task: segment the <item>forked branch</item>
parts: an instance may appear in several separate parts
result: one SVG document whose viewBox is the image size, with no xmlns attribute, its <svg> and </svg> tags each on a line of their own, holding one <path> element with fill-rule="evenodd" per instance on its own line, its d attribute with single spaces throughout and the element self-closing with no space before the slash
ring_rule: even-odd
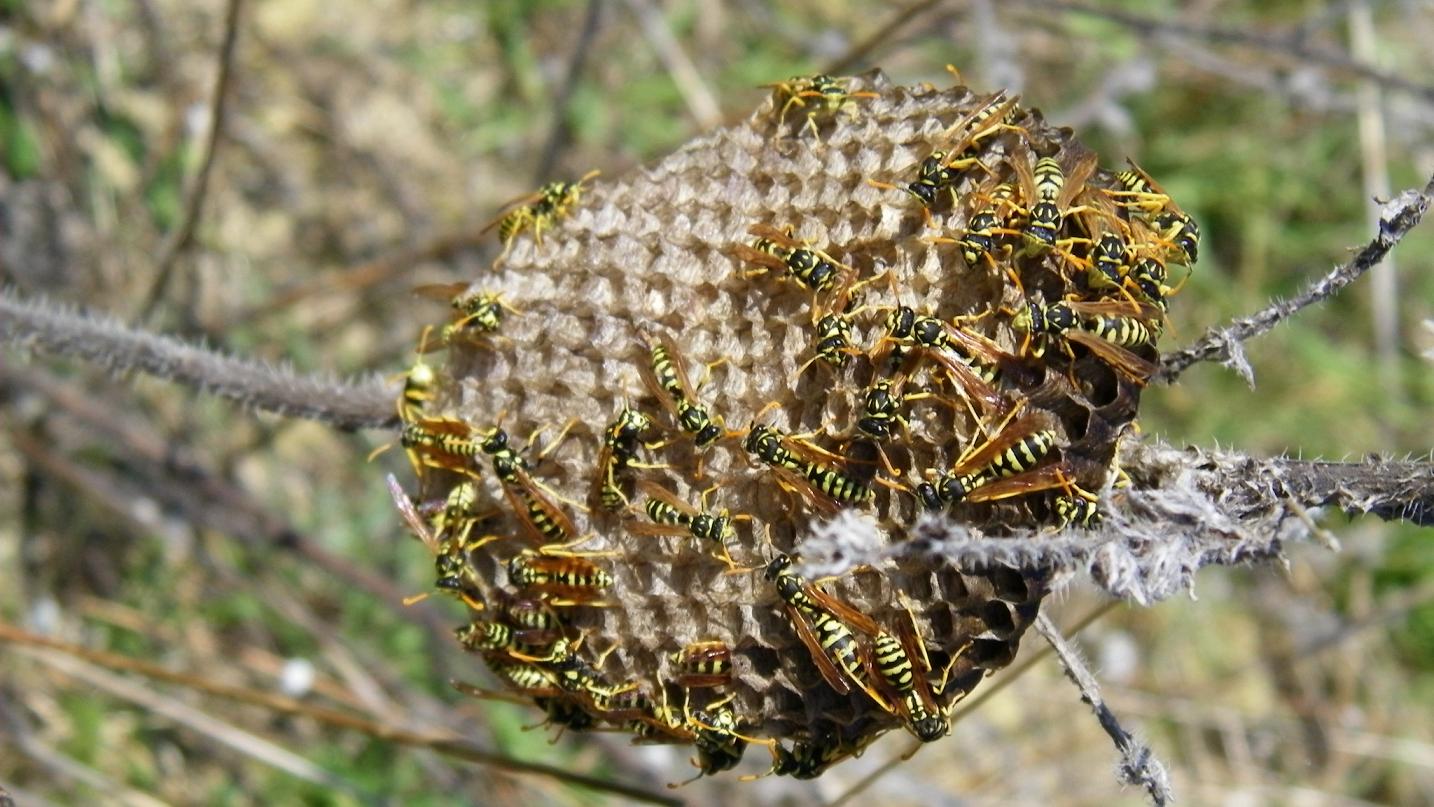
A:
<svg viewBox="0 0 1434 807">
<path fill-rule="evenodd" d="M 1211 329 L 1191 346 L 1165 355 L 1158 379 L 1170 384 L 1190 365 L 1203 361 L 1217 360 L 1233 368 L 1253 386 L 1253 372 L 1244 356 L 1242 342 L 1263 334 L 1303 308 L 1333 296 L 1382 261 L 1387 253 L 1422 219 L 1434 198 L 1434 176 L 1421 191 L 1405 190 L 1384 205 L 1380 218 L 1379 231 L 1352 259 L 1325 275 L 1300 294 L 1288 300 L 1276 300 L 1259 312 L 1233 321 L 1225 327 Z"/>
</svg>

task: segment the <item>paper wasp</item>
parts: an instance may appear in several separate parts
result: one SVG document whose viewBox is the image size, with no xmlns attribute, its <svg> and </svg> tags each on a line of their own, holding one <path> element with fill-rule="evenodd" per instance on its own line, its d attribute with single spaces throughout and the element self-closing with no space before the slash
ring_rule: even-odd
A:
<svg viewBox="0 0 1434 807">
<path fill-rule="evenodd" d="M 560 727 L 558 735 L 549 740 L 550 744 L 560 739 L 564 730 L 585 731 L 596 725 L 596 717 L 579 702 L 557 687 L 551 672 L 533 663 L 510 660 L 504 656 L 486 655 L 485 660 L 495 675 L 526 698 L 531 698 L 531 703 L 544 711 L 546 719 L 543 725 L 554 724 Z M 525 705 L 530 701 L 500 695 L 460 681 L 454 681 L 452 685 L 457 691 L 476 698 L 509 700 Z"/>
<path fill-rule="evenodd" d="M 731 682 L 733 673 L 731 648 L 723 641 L 703 641 L 686 645 L 682 650 L 672 654 L 672 660 L 679 670 L 676 680 L 679 685 L 687 689 L 725 686 Z"/>
<path fill-rule="evenodd" d="M 547 548 L 538 550 L 524 549 L 508 561 L 507 569 L 510 582 L 519 589 L 544 596 L 550 605 L 561 606 L 584 604 L 597 604 L 604 591 L 614 583 L 611 574 L 584 557 Z"/>
<path fill-rule="evenodd" d="M 652 428 L 652 421 L 646 414 L 625 404 L 616 417 L 605 429 L 596 463 L 598 471 L 595 486 L 599 501 L 605 509 L 616 510 L 625 507 L 628 501 L 617 478 L 619 472 L 631 467 L 659 467 L 637 463 L 638 448 L 646 446 L 651 447 L 641 441 L 642 434 Z"/>
<path fill-rule="evenodd" d="M 648 361 L 640 364 L 641 375 L 650 392 L 662 402 L 681 429 L 692 436 L 698 448 L 706 448 L 728 434 L 720 416 L 713 416 L 706 407 L 696 401 L 680 354 L 670 339 L 664 335 L 654 338 L 649 337 L 644 340 Z M 708 365 L 709 370 L 724 360 Z"/>
<path fill-rule="evenodd" d="M 907 621 L 902 623 L 896 636 L 884 630 L 875 635 L 873 643 L 873 663 L 878 675 L 900 704 L 908 730 L 923 742 L 931 742 L 944 736 L 949 728 L 949 722 L 936 701 L 928 678 L 932 671 L 929 659 L 915 623 L 914 616 L 909 609 L 905 610 Z M 917 669 L 918 661 L 922 669 Z"/>
<path fill-rule="evenodd" d="M 434 368 L 423 360 L 423 354 L 427 352 L 428 336 L 432 329 L 430 325 L 424 328 L 420 337 L 418 351 L 413 364 L 404 375 L 404 384 L 397 405 L 397 413 L 401 421 L 407 423 L 415 421 L 424 415 L 426 408 L 433 398 L 438 377 Z"/>
<path fill-rule="evenodd" d="M 468 563 L 466 552 L 477 547 L 466 544 L 467 531 L 456 537 L 439 538 L 430 524 L 421 517 L 413 501 L 405 492 L 391 473 L 385 478 L 395 505 L 408 528 L 435 557 L 435 587 L 452 593 L 474 610 L 483 610 L 482 582 Z M 413 602 L 427 595 L 422 595 L 407 602 Z"/>
<path fill-rule="evenodd" d="M 1101 291 L 1112 289 L 1120 290 L 1132 263 L 1132 253 L 1126 241 L 1118 234 L 1107 232 L 1096 238 L 1091 249 L 1091 270 L 1088 275 L 1088 285 L 1093 289 Z"/>
<path fill-rule="evenodd" d="M 437 468 L 454 472 L 475 478 L 479 478 L 479 472 L 473 461 L 482 451 L 479 443 L 472 438 L 472 429 L 465 420 L 449 417 L 421 417 L 404 425 L 400 435 L 400 444 L 404 447 L 416 474 L 420 479 L 424 478 L 426 468 Z"/>
<path fill-rule="evenodd" d="M 455 636 L 461 645 L 470 652 L 479 653 L 492 653 L 501 652 L 516 658 L 529 661 L 535 660 L 528 651 L 540 649 L 544 644 L 551 644 L 553 640 L 546 642 L 529 640 L 526 633 L 501 622 L 480 620 L 475 620 L 455 630 Z"/>
<path fill-rule="evenodd" d="M 564 217 L 570 208 L 579 202 L 587 182 L 600 174 L 598 170 L 588 172 L 576 181 L 557 181 L 548 183 L 533 193 L 507 203 L 504 208 L 512 208 L 483 227 L 480 233 L 485 233 L 496 225 L 503 248 L 502 255 L 506 255 L 514 240 L 525 231 L 531 230 L 537 243 L 542 244 L 542 232 Z"/>
<path fill-rule="evenodd" d="M 867 649 L 858 642 L 852 628 L 873 636 L 881 630 L 868 616 L 823 592 L 793 570 L 791 557 L 780 553 L 766 567 L 764 577 L 775 585 L 799 638 L 807 648 L 824 680 L 839 694 L 848 694 L 851 688 L 849 682 L 854 683 L 885 711 L 894 713 L 894 707 L 874 686 L 868 673 L 870 660 Z"/>
<path fill-rule="evenodd" d="M 928 226 L 931 226 L 931 209 L 935 207 L 943 192 L 949 194 L 953 206 L 957 201 L 955 186 L 966 169 L 976 166 L 989 173 L 989 169 L 980 161 L 978 153 L 981 147 L 981 141 L 1005 129 L 1017 129 L 1009 123 L 1017 111 L 1018 97 L 1007 98 L 1004 92 L 998 92 L 987 99 L 944 132 L 942 136 L 956 138 L 949 148 L 932 152 L 919 166 L 917 179 L 903 187 L 868 179 L 868 183 L 879 188 L 903 191 L 915 197 L 922 205 L 922 212 Z"/>
<path fill-rule="evenodd" d="M 714 545 L 716 557 L 733 570 L 737 566 L 729 555 L 726 544 L 737 537 L 732 523 L 747 516 L 732 516 L 725 508 L 717 513 L 706 511 L 706 499 L 710 489 L 702 494 L 701 510 L 695 509 L 655 483 L 645 479 L 637 484 L 647 497 L 644 509 L 651 522 L 637 522 L 629 526 L 630 531 L 642 535 L 686 535 Z"/>
<path fill-rule="evenodd" d="M 1103 193 L 1112 198 L 1118 206 L 1123 208 L 1138 218 L 1150 219 L 1167 209 L 1172 203 L 1171 197 L 1157 184 L 1153 178 L 1133 161 L 1127 158 L 1129 168 L 1116 173 L 1115 178 L 1120 190 L 1103 190 Z"/>
<path fill-rule="evenodd" d="M 895 380 L 887 378 L 877 378 L 868 389 L 864 397 L 863 409 L 857 421 L 858 432 L 877 440 L 888 440 L 897 427 L 904 429 L 909 428 L 909 422 L 902 411 L 908 400 L 929 395 L 925 393 L 909 396 L 904 393 L 902 380 Z"/>
<path fill-rule="evenodd" d="M 503 617 L 513 628 L 521 641 L 531 644 L 541 644 L 551 641 L 564 635 L 564 629 L 561 621 L 545 601 L 536 598 L 518 597 L 509 595 L 504 598 L 502 609 Z"/>
<path fill-rule="evenodd" d="M 829 732 L 817 738 L 795 741 L 790 751 L 779 744 L 775 747 L 775 761 L 767 775 L 789 776 L 801 780 L 815 779 L 833 765 L 847 758 L 860 755 L 870 743 L 880 736 L 875 732 L 869 732 L 854 742 L 845 741 L 835 732 Z M 749 781 L 760 777 L 750 776 L 742 778 Z"/>
<path fill-rule="evenodd" d="M 1160 310 L 1162 314 L 1168 310 L 1168 297 L 1176 292 L 1180 286 L 1173 288 L 1165 285 L 1168 275 L 1167 267 L 1158 259 L 1149 255 L 1136 260 L 1125 280 L 1127 286 L 1134 288 L 1136 294 Z"/>
<path fill-rule="evenodd" d="M 738 732 L 739 722 L 734 712 L 728 705 L 735 696 L 729 696 L 699 709 L 692 709 L 689 697 L 684 703 L 685 728 L 692 733 L 698 756 L 689 761 L 700 770 L 697 775 L 683 783 L 669 784 L 669 788 L 675 788 L 694 781 L 704 775 L 712 775 L 735 767 L 740 761 L 749 742 L 766 745 L 770 748 L 776 745 L 776 740 L 752 738 Z"/>
<path fill-rule="evenodd" d="M 1085 529 L 1097 528 L 1102 522 L 1102 515 L 1098 506 L 1097 498 L 1092 494 L 1077 489 L 1072 493 L 1063 493 L 1054 499 L 1054 509 L 1058 522 L 1058 530 L 1070 526 Z"/>
<path fill-rule="evenodd" d="M 1038 158 L 1033 166 L 1028 160 L 1029 155 L 1016 155 L 1011 161 L 1029 207 L 1020 212 L 1026 221 L 1021 231 L 1024 244 L 1023 254 L 1038 255 L 1059 248 L 1061 230 L 1066 216 L 1086 208 L 1071 207 L 1071 202 L 1084 188 L 1086 183 L 1097 167 L 1098 157 L 1094 152 L 1085 154 L 1068 172 L 1057 159 L 1049 157 Z"/>
<path fill-rule="evenodd" d="M 871 486 L 842 469 L 832 466 L 829 462 L 840 458 L 767 425 L 753 423 L 744 442 L 744 448 L 775 472 L 785 488 L 803 492 L 809 502 L 823 510 L 833 512 L 843 507 L 869 505 L 874 499 L 874 491 Z"/>
<path fill-rule="evenodd" d="M 1029 355 L 1039 357 L 1045 352 L 1045 338 L 1059 338 L 1082 346 L 1134 383 L 1142 385 L 1155 373 L 1155 365 L 1120 346 L 1088 330 L 1085 317 L 1105 318 L 1104 332 L 1118 335 L 1136 331 L 1122 331 L 1120 321 L 1133 317 L 1152 318 L 1159 316 L 1159 311 L 1151 306 L 1120 301 L 1100 301 L 1092 302 L 1064 301 L 1046 305 L 1032 301 L 1014 316 L 1011 322 L 1013 329 L 1027 335 L 1023 351 L 1029 349 Z M 1142 323 L 1141 328 L 1148 334 L 1150 329 Z"/>
<path fill-rule="evenodd" d="M 522 312 L 505 302 L 500 294 L 477 289 L 471 283 L 459 282 L 448 284 L 428 284 L 419 286 L 414 289 L 415 294 L 433 299 L 444 299 L 449 301 L 455 313 L 455 319 L 443 327 L 435 347 L 450 344 L 456 338 L 481 338 L 498 331 L 506 314 L 521 314 Z"/>
<path fill-rule="evenodd" d="M 528 475 L 529 463 L 509 443 L 509 436 L 501 427 L 495 426 L 478 435 L 478 444 L 483 453 L 488 455 L 505 497 L 530 538 L 537 544 L 559 544 L 571 539 L 575 532 L 573 524 L 561 507 L 544 492 L 546 488 Z"/>
<path fill-rule="evenodd" d="M 850 315 L 846 314 L 829 313 L 822 316 L 815 328 L 815 342 L 813 355 L 797 370 L 798 377 L 817 360 L 823 361 L 838 371 L 844 368 L 852 355 L 858 352 L 852 345 L 852 337 L 854 326 Z"/>
<path fill-rule="evenodd" d="M 785 81 L 762 86 L 774 88 L 774 104 L 781 104 L 777 122 L 779 128 L 784 124 L 786 115 L 793 105 L 807 109 L 806 123 L 799 132 L 810 128 L 817 141 L 821 142 L 816 123 L 818 116 L 834 116 L 844 112 L 855 118 L 855 99 L 878 97 L 877 93 L 869 91 L 849 91 L 846 86 L 849 78 L 838 78 L 823 74 L 811 76 L 795 76 Z"/>
<path fill-rule="evenodd" d="M 922 482 L 916 489 L 917 497 L 928 510 L 968 501 L 989 501 L 992 497 L 986 488 L 991 482 L 1026 472 L 1041 462 L 1055 445 L 1056 433 L 1045 426 L 1046 418 L 1039 412 L 1016 416 L 1020 410 L 1014 408 L 995 433 L 984 442 L 970 446 L 946 472 L 940 474 L 936 482 Z"/>
<path fill-rule="evenodd" d="M 934 317 L 919 315 L 911 308 L 903 305 L 894 308 L 888 316 L 886 326 L 887 332 L 874 348 L 873 362 L 879 366 L 885 358 L 898 367 L 908 358 L 908 353 L 916 351 L 940 365 L 965 401 L 975 401 L 986 412 L 1004 412 L 1008 407 L 1006 400 L 988 381 L 1001 364 L 1013 358 L 1000 351 L 991 343 Z"/>
<path fill-rule="evenodd" d="M 1198 258 L 1200 231 L 1196 222 L 1185 213 L 1175 210 L 1168 210 L 1155 217 L 1153 224 L 1162 239 L 1172 244 L 1172 249 L 1167 250 L 1171 260 L 1192 267 Z"/>
<path fill-rule="evenodd" d="M 745 272 L 745 276 L 750 277 L 772 271 L 781 273 L 814 295 L 812 322 L 816 322 L 823 308 L 814 299 L 847 283 L 855 274 L 855 270 L 833 258 L 829 254 L 793 237 L 793 227 L 789 224 L 782 230 L 763 224 L 756 224 L 749 228 L 749 233 L 758 237 L 750 244 L 732 244 L 731 254 L 740 260 L 758 265 L 762 269 Z"/>
<path fill-rule="evenodd" d="M 696 738 L 688 726 L 686 716 L 680 714 L 669 705 L 666 687 L 659 686 L 663 702 L 659 707 L 653 700 L 637 690 L 626 694 L 617 705 L 619 709 L 635 713 L 632 719 L 623 724 L 624 729 L 634 734 L 634 743 L 690 743 Z"/>
</svg>

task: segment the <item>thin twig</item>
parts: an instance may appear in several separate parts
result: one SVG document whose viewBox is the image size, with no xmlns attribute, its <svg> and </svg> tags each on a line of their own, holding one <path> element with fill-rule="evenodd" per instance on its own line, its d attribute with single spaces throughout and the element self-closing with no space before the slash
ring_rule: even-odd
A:
<svg viewBox="0 0 1434 807">
<path fill-rule="evenodd" d="M 52 650 L 108 668 L 129 672 L 227 699 L 258 706 L 286 715 L 303 716 L 329 725 L 359 732 L 381 740 L 407 746 L 429 748 L 450 756 L 515 772 L 533 773 L 583 787 L 616 794 L 648 803 L 676 805 L 681 801 L 665 795 L 618 783 L 609 782 L 541 763 L 526 762 L 484 750 L 463 739 L 450 734 L 427 734 L 392 728 L 352 713 L 307 703 L 286 696 L 218 682 L 195 675 L 173 671 L 159 665 L 45 637 L 0 621 L 0 641 Z"/>
<path fill-rule="evenodd" d="M 1097 682 L 1077 652 L 1066 643 L 1059 629 L 1042 613 L 1035 619 L 1035 627 L 1051 646 L 1059 658 L 1067 675 L 1080 691 L 1082 700 L 1092 707 L 1102 728 L 1111 738 L 1121 754 L 1120 775 L 1123 783 L 1143 785 L 1155 805 L 1166 805 L 1174 800 L 1167 771 L 1148 746 L 1125 730 L 1103 701 Z"/>
<path fill-rule="evenodd" d="M 1305 63 L 1333 69 L 1373 82 L 1385 88 L 1411 94 L 1428 103 L 1434 104 L 1434 86 L 1413 81 L 1395 72 L 1383 70 L 1358 60 L 1339 50 L 1315 46 L 1298 32 L 1283 35 L 1255 32 L 1248 28 L 1189 23 L 1144 16 L 1115 8 L 1055 0 L 1018 0 L 1024 7 L 1096 17 L 1122 26 L 1147 36 L 1165 35 L 1250 48 L 1264 54 L 1285 55 Z"/>
<path fill-rule="evenodd" d="M 353 796 L 373 796 L 362 792 L 352 782 L 307 760 L 302 756 L 230 723 L 216 718 L 200 710 L 136 684 L 130 680 L 94 666 L 70 654 L 21 649 L 23 653 L 62 673 L 138 706 L 149 714 L 161 717 L 183 726 L 212 741 L 254 760 L 303 780 Z"/>
<path fill-rule="evenodd" d="M 588 0 L 583 24 L 569 60 L 562 83 L 554 98 L 552 127 L 542 150 L 535 176 L 534 185 L 540 185 L 550 179 L 559 152 L 567 142 L 570 131 L 568 123 L 568 108 L 573 91 L 582 72 L 585 61 L 599 27 L 601 16 L 602 0 Z"/>
<path fill-rule="evenodd" d="M 889 42 L 895 33 L 916 18 L 941 5 L 946 0 L 918 0 L 908 6 L 895 12 L 888 21 L 867 37 L 853 46 L 843 55 L 826 66 L 822 72 L 831 75 L 846 73 L 883 44 Z"/>
<path fill-rule="evenodd" d="M 671 76 L 694 119 L 703 130 L 718 126 L 722 121 L 719 103 L 702 78 L 700 73 L 672 33 L 660 10 L 652 4 L 651 0 L 626 0 L 627 5 L 637 19 L 645 35 L 657 56 Z"/>
<path fill-rule="evenodd" d="M 94 314 L 42 300 L 20 300 L 8 289 L 0 292 L 0 340 L 27 349 L 89 361 L 115 373 L 137 370 L 237 402 L 245 407 L 291 417 L 319 420 L 348 431 L 363 428 L 392 428 L 398 422 L 392 403 L 396 392 L 374 377 L 356 383 L 296 373 L 292 368 L 228 356 L 198 345 L 128 327 L 112 317 Z"/>
<path fill-rule="evenodd" d="M 156 274 L 139 313 L 139 320 L 147 319 L 162 299 L 171 280 L 178 255 L 192 242 L 205 198 L 223 127 L 226 97 L 232 71 L 243 0 L 228 0 L 224 23 L 224 30 L 210 105 L 207 134 L 199 168 L 187 190 L 181 220 L 160 246 Z"/>
<path fill-rule="evenodd" d="M 1305 307 L 1333 296 L 1375 266 L 1421 220 L 1434 198 L 1434 175 L 1421 191 L 1405 190 L 1384 205 L 1379 220 L 1378 232 L 1353 258 L 1310 285 L 1304 292 L 1288 300 L 1278 300 L 1251 316 L 1234 320 L 1227 327 L 1211 329 L 1193 345 L 1166 355 L 1157 378 L 1168 383 L 1173 381 L 1189 366 L 1202 361 L 1218 360 L 1232 367 L 1253 384 L 1253 374 L 1243 354 L 1241 343 L 1269 331 L 1279 323 Z"/>
</svg>

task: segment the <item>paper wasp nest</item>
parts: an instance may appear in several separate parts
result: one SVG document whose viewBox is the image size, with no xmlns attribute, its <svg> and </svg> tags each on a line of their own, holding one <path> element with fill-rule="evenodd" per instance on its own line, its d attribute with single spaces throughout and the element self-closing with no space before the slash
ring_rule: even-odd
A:
<svg viewBox="0 0 1434 807">
<path fill-rule="evenodd" d="M 1000 426 L 1002 418 L 971 403 L 934 363 L 911 359 L 902 369 L 909 401 L 902 410 L 910 425 L 880 444 L 897 477 L 856 429 L 867 388 L 888 365 L 871 357 L 896 345 L 881 342 L 893 305 L 953 321 L 1016 357 L 1026 339 L 1011 324 L 1026 302 L 1095 297 L 1084 278 L 1093 244 L 1062 243 L 1055 252 L 968 265 L 958 244 L 923 240 L 965 233 L 969 216 L 1000 182 L 1017 185 L 1017 205 L 1029 209 L 1012 162 L 1054 156 L 1068 171 L 1089 153 L 1065 130 L 1052 128 L 1035 111 L 1019 106 L 973 152 L 984 166 L 961 171 L 956 200 L 936 203 L 929 227 L 917 197 L 867 181 L 907 185 L 933 151 L 953 146 L 951 128 L 993 97 L 968 90 L 895 87 L 873 74 L 847 80 L 846 89 L 873 93 L 813 119 L 820 142 L 805 124 L 817 101 L 792 105 L 780 126 L 777 99 L 767 101 L 744 123 L 703 135 L 649 168 L 597 181 L 535 241 L 531 230 L 517 233 L 510 250 L 472 289 L 496 293 L 512 308 L 494 335 L 451 339 L 424 416 L 462 419 L 478 435 L 498 423 L 520 450 L 530 431 L 544 429 L 527 455 L 532 479 L 572 502 L 560 504 L 584 542 L 572 551 L 612 553 L 592 560 L 614 577 L 603 606 L 555 607 L 589 663 L 611 684 L 633 683 L 660 702 L 659 681 L 680 713 L 672 654 L 693 642 L 719 640 L 731 647 L 736 677 L 726 689 L 693 691 L 694 707 L 727 694 L 743 734 L 801 741 L 839 730 L 847 742 L 904 724 L 856 686 L 842 696 L 825 682 L 763 568 L 778 551 L 799 554 L 802 535 L 833 515 L 743 450 L 744 434 L 755 418 L 847 459 L 832 464 L 874 484 L 874 501 L 837 517 L 864 520 L 888 542 L 902 542 L 923 507 L 912 489 Z M 942 707 L 975 688 L 986 673 L 1008 664 L 1048 589 L 1042 576 L 1009 570 L 975 572 L 916 564 L 854 571 L 821 588 L 892 631 L 911 606 L 936 677 L 954 655 Z M 1053 339 L 1044 358 L 1021 358 L 992 385 L 1007 404 L 1055 433 L 1055 448 L 1046 460 L 1084 490 L 1101 490 L 1119 433 L 1135 418 L 1140 385 L 1088 350 Z M 864 283 L 854 296 L 854 355 L 842 370 L 814 361 L 814 306 L 826 302 L 780 271 L 765 271 L 735 254 L 755 224 L 784 229 L 851 268 Z M 472 458 L 483 508 L 499 514 L 472 532 L 503 536 L 466 554 L 487 608 L 474 618 L 497 619 L 510 557 L 533 547 L 484 454 Z M 648 520 L 636 480 L 648 480 L 695 507 L 705 490 L 708 509 L 742 516 L 727 547 L 740 570 L 731 573 L 707 544 L 689 536 L 640 535 L 632 526 Z M 640 377 L 653 337 L 667 338 L 685 360 L 694 398 L 733 433 L 701 451 Z M 638 461 L 667 467 L 630 469 L 621 473 L 630 508 L 605 512 L 593 491 L 604 430 L 627 401 L 654 421 Z M 1055 526 L 1053 501 L 1060 488 L 948 509 L 951 517 L 994 528 Z M 441 500 L 459 475 L 429 468 L 415 502 Z M 1086 180 L 1071 206 L 1120 188 L 1114 173 L 1102 167 Z M 539 460 L 537 450 L 571 420 L 574 428 Z M 1002 268 L 1016 260 L 1024 295 Z M 1061 237 L 1081 232 L 1068 218 Z M 1153 347 L 1131 348 L 1151 360 Z"/>
</svg>

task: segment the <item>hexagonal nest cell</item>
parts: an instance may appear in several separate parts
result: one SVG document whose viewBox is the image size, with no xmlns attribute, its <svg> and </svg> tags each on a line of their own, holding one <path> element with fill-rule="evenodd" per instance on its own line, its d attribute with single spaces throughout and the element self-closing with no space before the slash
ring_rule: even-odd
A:
<svg viewBox="0 0 1434 807">
<path fill-rule="evenodd" d="M 420 487 L 398 504 L 438 558 L 440 587 L 469 603 L 486 638 L 469 646 L 491 663 L 528 669 L 504 678 L 562 722 L 624 725 L 649 741 L 695 742 L 706 773 L 734 764 L 746 736 L 787 740 L 775 753 L 777 771 L 810 776 L 886 730 L 914 724 L 912 691 L 939 715 L 1012 658 L 1049 587 L 1040 573 L 894 562 L 824 581 L 772 579 L 767 566 L 781 553 L 797 554 L 809 527 L 833 518 L 881 543 L 902 542 L 924 508 L 996 533 L 1045 526 L 1075 529 L 1095 516 L 1091 491 L 1105 487 L 1119 437 L 1133 420 L 1163 319 L 1165 263 L 1193 261 L 1195 226 L 1139 168 L 1107 172 L 1074 137 L 1003 94 L 892 85 L 875 72 L 861 77 L 792 79 L 744 123 L 712 132 L 626 178 L 549 186 L 504 217 L 505 252 L 489 273 L 454 293 L 455 319 L 443 330 L 447 362 L 415 367 L 401 409 Z M 676 653 L 696 642 L 724 643 L 731 669 L 688 688 Z M 900 659 L 877 658 L 881 633 L 902 636 Z M 711 538 L 725 512 L 727 564 Z M 915 684 L 895 681 L 901 657 L 913 664 Z M 519 565 L 554 572 L 546 582 L 523 578 Z M 629 407 L 630 430 L 608 427 Z"/>
</svg>

